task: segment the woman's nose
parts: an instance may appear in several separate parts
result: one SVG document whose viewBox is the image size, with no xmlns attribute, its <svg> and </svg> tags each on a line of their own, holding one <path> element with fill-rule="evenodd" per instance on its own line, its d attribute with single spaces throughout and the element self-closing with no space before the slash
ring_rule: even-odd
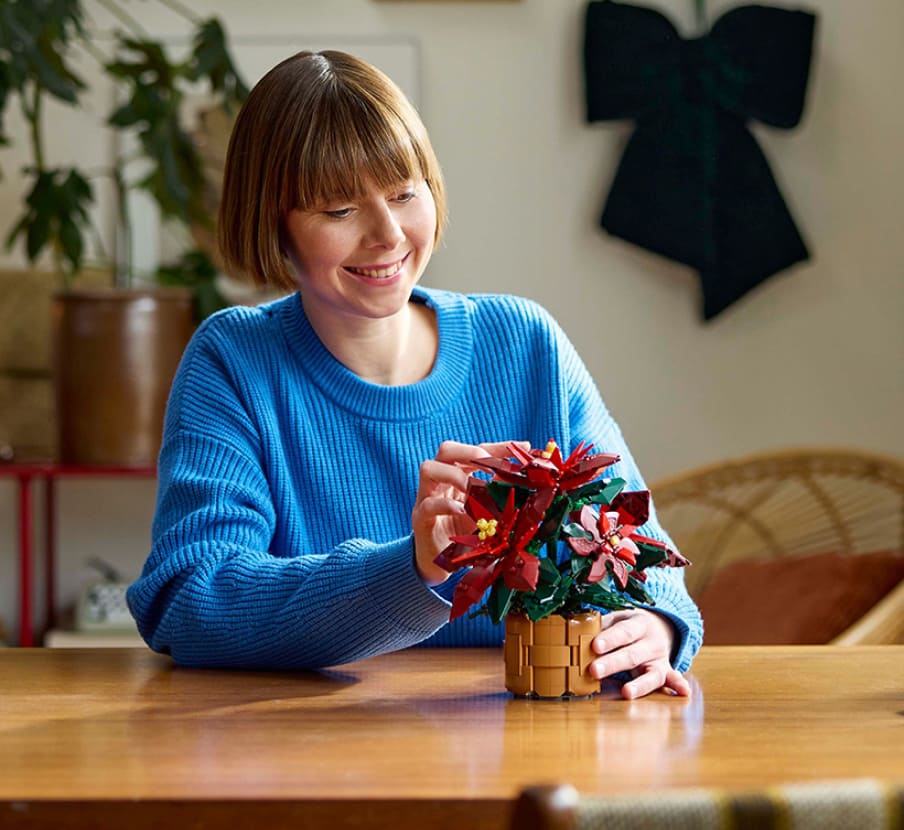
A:
<svg viewBox="0 0 904 830">
<path fill-rule="evenodd" d="M 371 246 L 380 246 L 392 250 L 404 240 L 405 236 L 397 219 L 390 207 L 386 205 L 374 210 L 367 231 L 367 244 Z"/>
</svg>

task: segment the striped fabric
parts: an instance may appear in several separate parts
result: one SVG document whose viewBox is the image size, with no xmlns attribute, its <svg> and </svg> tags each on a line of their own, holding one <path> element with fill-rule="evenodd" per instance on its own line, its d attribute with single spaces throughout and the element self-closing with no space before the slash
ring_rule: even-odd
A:
<svg viewBox="0 0 904 830">
<path fill-rule="evenodd" d="M 574 830 L 751 830 L 890 830 L 904 827 L 904 786 L 867 779 L 859 780 L 793 784 L 759 791 L 742 792 L 696 789 L 671 791 L 648 796 L 623 796 L 611 798 L 583 798 L 578 801 L 574 814 Z"/>
</svg>

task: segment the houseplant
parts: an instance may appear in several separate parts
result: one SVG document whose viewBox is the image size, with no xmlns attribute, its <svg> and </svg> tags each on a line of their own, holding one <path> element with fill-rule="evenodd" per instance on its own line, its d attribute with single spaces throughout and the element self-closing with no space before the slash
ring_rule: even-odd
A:
<svg viewBox="0 0 904 830">
<path fill-rule="evenodd" d="M 600 628 L 599 608 L 610 610 L 655 604 L 644 587 L 647 567 L 684 567 L 690 562 L 661 542 L 637 533 L 649 516 L 649 491 L 625 491 L 624 479 L 602 477 L 605 470 L 620 459 L 616 454 L 592 453 L 592 446 L 580 445 L 565 459 L 555 441 L 550 440 L 545 449 L 526 450 L 511 443 L 509 459 L 489 458 L 477 463 L 490 478 L 476 473 L 469 480 L 465 507 L 476 526 L 471 534 L 454 537 L 435 562 L 451 573 L 469 567 L 454 589 L 451 619 L 458 618 L 488 595 L 477 613 L 488 614 L 495 623 L 506 622 L 506 687 L 516 694 L 543 697 L 561 697 L 592 694 L 600 685 L 585 672 L 591 659 L 590 642 Z"/>
<path fill-rule="evenodd" d="M 5 108 L 17 101 L 22 114 L 30 159 L 24 170 L 23 209 L 7 235 L 7 248 L 19 246 L 31 264 L 49 257 L 58 280 L 53 312 L 59 456 L 65 462 L 144 466 L 154 464 L 168 385 L 197 316 L 198 296 L 210 310 L 214 271 L 200 263 L 200 253 L 185 257 L 160 274 L 137 274 L 132 262 L 132 233 L 127 196 L 136 189 L 146 192 L 159 207 L 162 218 L 199 226 L 211 223 L 203 202 L 204 168 L 184 116 L 188 97 L 205 95 L 207 105 L 234 109 L 248 92 L 229 54 L 226 35 L 218 19 L 200 20 L 176 0 L 157 0 L 187 21 L 191 44 L 184 56 L 172 57 L 173 48 L 149 36 L 118 0 L 8 0 L 0 6 L 0 143 L 11 143 L 3 128 Z M 46 109 L 51 100 L 79 108 L 90 87 L 77 63 L 88 55 L 97 65 L 94 82 L 112 85 L 117 101 L 104 122 L 111 135 L 122 136 L 135 150 L 117 154 L 102 171 L 52 163 L 48 155 Z M 93 214 L 99 183 L 113 194 L 116 246 L 106 246 Z M 99 265 L 111 273 L 115 291 L 83 291 L 84 264 Z M 96 22 L 106 16 L 113 30 L 101 30 Z M 104 329 L 115 338 L 110 342 L 99 340 Z M 182 286 L 160 291 L 159 284 Z"/>
</svg>

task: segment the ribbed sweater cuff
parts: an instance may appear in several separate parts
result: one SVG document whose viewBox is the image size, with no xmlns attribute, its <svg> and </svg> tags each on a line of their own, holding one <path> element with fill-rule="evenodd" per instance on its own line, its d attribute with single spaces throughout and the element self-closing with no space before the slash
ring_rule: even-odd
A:
<svg viewBox="0 0 904 830">
<path fill-rule="evenodd" d="M 702 621 L 697 607 L 686 593 L 680 589 L 680 583 L 676 584 L 676 576 L 656 573 L 655 569 L 651 569 L 647 572 L 651 578 L 661 580 L 658 590 L 652 591 L 656 597 L 656 604 L 653 610 L 670 620 L 675 630 L 676 639 L 673 648 L 671 663 L 677 671 L 686 672 L 690 667 L 692 661 L 702 645 Z"/>
<path fill-rule="evenodd" d="M 399 630 L 407 630 L 413 642 L 417 642 L 429 636 L 448 621 L 450 604 L 426 585 L 417 572 L 414 564 L 413 537 L 410 535 L 399 540 L 370 547 L 366 565 L 368 593 L 372 598 L 375 607 Z"/>
</svg>

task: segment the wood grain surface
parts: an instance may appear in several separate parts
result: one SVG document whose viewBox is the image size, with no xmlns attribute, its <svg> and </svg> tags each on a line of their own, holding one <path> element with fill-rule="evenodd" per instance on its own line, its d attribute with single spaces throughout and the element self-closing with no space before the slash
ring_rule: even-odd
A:
<svg viewBox="0 0 904 830">
<path fill-rule="evenodd" d="M 755 787 L 785 782 L 870 776 L 904 780 L 904 646 L 856 647 L 704 647 L 689 676 L 695 693 L 689 700 L 659 694 L 628 703 L 608 685 L 598 697 L 564 702 L 516 699 L 503 690 L 502 650 L 413 649 L 318 673 L 289 673 L 189 670 L 142 649 L 0 649 L 0 825 L 13 827 L 78 826 L 160 827 L 162 822 L 210 827 L 273 826 L 504 828 L 512 801 L 524 785 L 570 782 L 582 793 L 631 792 L 682 786 Z"/>
</svg>

